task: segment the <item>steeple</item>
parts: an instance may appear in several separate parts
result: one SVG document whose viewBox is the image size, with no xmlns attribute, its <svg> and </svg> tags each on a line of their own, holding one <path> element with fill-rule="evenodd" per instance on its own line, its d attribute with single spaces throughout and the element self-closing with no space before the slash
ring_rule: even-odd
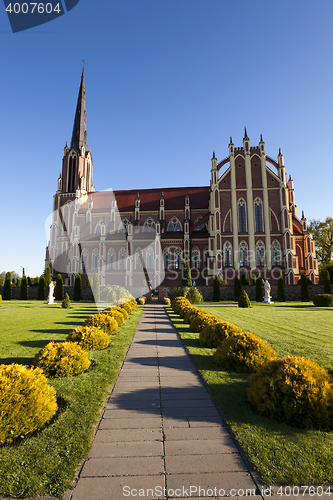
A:
<svg viewBox="0 0 333 500">
<path fill-rule="evenodd" d="M 75 116 L 72 135 L 71 143 L 70 147 L 75 147 L 81 153 L 81 149 L 84 145 L 85 151 L 89 151 L 87 140 L 87 134 L 86 111 L 85 86 L 84 68 L 83 68 L 81 77 L 81 81 L 79 91 Z"/>
</svg>

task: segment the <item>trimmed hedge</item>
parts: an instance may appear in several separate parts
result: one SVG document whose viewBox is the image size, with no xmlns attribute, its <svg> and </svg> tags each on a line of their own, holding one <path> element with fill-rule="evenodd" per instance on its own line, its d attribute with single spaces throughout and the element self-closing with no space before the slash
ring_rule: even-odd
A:
<svg viewBox="0 0 333 500">
<path fill-rule="evenodd" d="M 110 339 L 108 334 L 99 328 L 95 327 L 79 327 L 74 330 L 67 336 L 66 340 L 72 342 L 77 342 L 83 350 L 100 350 L 104 349 L 108 347 L 110 343 Z"/>
<path fill-rule="evenodd" d="M 318 307 L 326 307 L 333 306 L 333 295 L 329 294 L 319 294 L 314 296 L 313 301 L 314 305 Z"/>
<path fill-rule="evenodd" d="M 232 335 L 238 335 L 244 332 L 241 329 L 230 323 L 225 321 L 221 321 L 221 322 L 210 325 L 205 328 L 200 332 L 199 337 L 199 341 L 201 345 L 210 348 L 218 347 L 221 343 L 224 340 Z"/>
<path fill-rule="evenodd" d="M 261 367 L 250 378 L 250 386 L 247 394 L 248 400 L 263 416 L 284 422 L 289 425 L 302 428 L 333 429 L 333 388 L 332 379 L 326 370 L 311 360 L 300 357 L 287 357 L 282 359 L 276 359 Z"/>
<path fill-rule="evenodd" d="M 85 322 L 84 325 L 87 326 L 93 326 L 101 329 L 109 335 L 117 334 L 118 330 L 118 324 L 115 318 L 112 316 L 108 314 L 99 313 L 89 317 Z"/>
<path fill-rule="evenodd" d="M 191 317 L 190 324 L 190 328 L 192 332 L 198 333 L 208 326 L 221 321 L 219 318 L 199 309 L 197 313 L 192 315 Z"/>
<path fill-rule="evenodd" d="M 255 335 L 249 332 L 245 332 L 242 334 L 231 336 L 224 340 L 214 353 L 213 358 L 218 365 L 230 370 L 238 372 L 253 372 L 260 366 L 275 358 L 276 358 L 276 353 L 272 347 Z"/>
<path fill-rule="evenodd" d="M 45 375 L 49 378 L 59 378 L 79 374 L 88 369 L 91 364 L 87 354 L 77 343 L 71 342 L 50 342 L 37 353 L 33 361 L 33 365 L 42 369 Z"/>
</svg>

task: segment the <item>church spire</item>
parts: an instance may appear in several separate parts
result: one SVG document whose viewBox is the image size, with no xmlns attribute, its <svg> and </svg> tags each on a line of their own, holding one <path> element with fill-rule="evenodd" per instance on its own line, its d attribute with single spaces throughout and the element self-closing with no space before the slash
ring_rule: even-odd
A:
<svg viewBox="0 0 333 500">
<path fill-rule="evenodd" d="M 83 67 L 78 97 L 76 110 L 73 129 L 71 143 L 71 147 L 75 147 L 79 152 L 84 145 L 86 151 L 89 151 L 87 140 L 87 134 L 86 111 L 85 86 L 84 66 Z"/>
</svg>

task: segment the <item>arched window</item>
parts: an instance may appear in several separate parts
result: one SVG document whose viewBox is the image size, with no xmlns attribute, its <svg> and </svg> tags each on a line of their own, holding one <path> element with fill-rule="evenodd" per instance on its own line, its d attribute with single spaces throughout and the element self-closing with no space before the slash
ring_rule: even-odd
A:
<svg viewBox="0 0 333 500">
<path fill-rule="evenodd" d="M 240 267 L 248 266 L 248 246 L 246 242 L 244 241 L 243 240 L 240 244 L 239 248 L 240 260 Z"/>
<path fill-rule="evenodd" d="M 276 240 L 275 240 L 272 245 L 272 260 L 273 266 L 280 266 L 281 264 L 281 248 L 279 242 Z"/>
<path fill-rule="evenodd" d="M 68 192 L 74 192 L 75 190 L 75 183 L 76 163 L 76 155 L 74 154 L 72 154 L 69 159 L 68 172 Z"/>
<path fill-rule="evenodd" d="M 175 250 L 174 257 L 174 268 L 177 269 L 181 269 L 182 257 L 182 252 L 180 248 L 176 248 Z"/>
<path fill-rule="evenodd" d="M 94 249 L 92 256 L 92 264 L 93 270 L 98 270 L 99 266 L 99 259 L 98 250 L 96 249 Z"/>
<path fill-rule="evenodd" d="M 224 263 L 225 267 L 231 267 L 232 265 L 232 247 L 229 241 L 227 241 L 224 245 Z"/>
<path fill-rule="evenodd" d="M 137 249 L 135 253 L 135 269 L 142 269 L 143 267 L 143 258 L 141 249 Z"/>
<path fill-rule="evenodd" d="M 154 269 L 154 253 L 152 249 L 149 249 L 146 254 L 146 268 L 149 269 Z"/>
<path fill-rule="evenodd" d="M 96 228 L 96 234 L 101 234 L 101 228 L 99 223 Z"/>
<path fill-rule="evenodd" d="M 171 257 L 170 251 L 169 249 L 165 249 L 163 253 L 164 261 L 164 267 L 166 270 L 170 269 Z"/>
<path fill-rule="evenodd" d="M 88 267 L 88 252 L 85 248 L 82 253 L 82 269 L 83 271 L 87 271 Z"/>
<path fill-rule="evenodd" d="M 119 269 L 126 269 L 126 252 L 124 248 L 122 248 L 119 252 Z"/>
<path fill-rule="evenodd" d="M 264 245 L 262 241 L 258 241 L 256 245 L 257 267 L 266 265 L 265 264 L 265 249 Z"/>
<path fill-rule="evenodd" d="M 256 228 L 256 232 L 263 232 L 263 226 L 262 207 L 262 202 L 260 198 L 256 198 L 254 202 L 255 220 Z"/>
<path fill-rule="evenodd" d="M 192 251 L 192 268 L 194 268 L 199 269 L 200 265 L 200 253 L 198 249 L 198 248 L 195 247 Z"/>
<path fill-rule="evenodd" d="M 173 217 L 171 221 L 169 222 L 167 231 L 182 231 L 182 228 L 180 222 L 177 217 Z"/>
<path fill-rule="evenodd" d="M 115 253 L 114 249 L 110 249 L 108 252 L 107 268 L 110 269 L 115 269 Z"/>
<path fill-rule="evenodd" d="M 147 232 L 156 231 L 156 228 L 154 220 L 150 217 L 146 220 L 146 221 L 143 228 L 143 232 Z"/>
<path fill-rule="evenodd" d="M 129 223 L 129 220 L 127 219 L 123 219 L 119 227 L 119 232 L 127 232 L 127 227 Z"/>
<path fill-rule="evenodd" d="M 239 232 L 246 232 L 246 207 L 245 200 L 241 198 L 238 202 L 238 214 L 239 228 Z"/>
</svg>

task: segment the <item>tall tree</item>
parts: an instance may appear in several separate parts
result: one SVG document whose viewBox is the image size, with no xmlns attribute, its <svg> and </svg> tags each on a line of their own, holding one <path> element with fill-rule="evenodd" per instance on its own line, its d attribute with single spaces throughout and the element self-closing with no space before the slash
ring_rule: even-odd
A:
<svg viewBox="0 0 333 500">
<path fill-rule="evenodd" d="M 99 302 L 100 300 L 100 278 L 98 273 L 96 273 L 93 278 L 93 285 L 92 289 L 95 302 Z"/>
<path fill-rule="evenodd" d="M 51 282 L 51 270 L 49 266 L 47 266 L 44 273 L 45 279 L 45 286 L 49 286 Z"/>
<path fill-rule="evenodd" d="M 81 275 L 79 274 L 78 273 L 75 277 L 74 287 L 74 291 L 73 300 L 76 301 L 80 301 L 81 299 Z"/>
<path fill-rule="evenodd" d="M 38 285 L 37 299 L 40 300 L 45 300 L 45 276 L 43 275 L 42 274 L 39 280 Z"/>
<path fill-rule="evenodd" d="M 26 276 L 23 276 L 21 282 L 20 296 L 20 300 L 27 300 L 28 298 L 28 280 Z"/>
<path fill-rule="evenodd" d="M 309 221 L 308 230 L 313 236 L 315 241 L 317 257 L 320 264 L 328 264 L 332 263 L 333 253 L 333 217 L 327 217 L 324 222 L 317 220 L 313 219 Z"/>
<path fill-rule="evenodd" d="M 256 290 L 255 288 L 255 293 L 256 301 L 259 302 L 263 302 L 263 288 L 262 279 L 260 275 L 259 274 L 256 278 L 255 282 Z"/>
<path fill-rule="evenodd" d="M 234 280 L 234 298 L 235 302 L 238 302 L 241 294 L 242 292 L 242 288 L 240 279 L 237 275 Z"/>
<path fill-rule="evenodd" d="M 60 301 L 61 301 L 64 299 L 64 295 L 63 280 L 61 274 L 58 274 L 57 277 L 55 289 L 55 300 Z"/>
<path fill-rule="evenodd" d="M 191 271 L 190 265 L 188 261 L 183 260 L 182 263 L 182 268 L 181 272 L 182 278 L 182 285 L 185 286 L 192 286 Z"/>
<path fill-rule="evenodd" d="M 300 278 L 301 290 L 301 301 L 304 302 L 308 302 L 309 300 L 308 284 L 308 280 L 305 274 L 302 274 Z"/>
</svg>

